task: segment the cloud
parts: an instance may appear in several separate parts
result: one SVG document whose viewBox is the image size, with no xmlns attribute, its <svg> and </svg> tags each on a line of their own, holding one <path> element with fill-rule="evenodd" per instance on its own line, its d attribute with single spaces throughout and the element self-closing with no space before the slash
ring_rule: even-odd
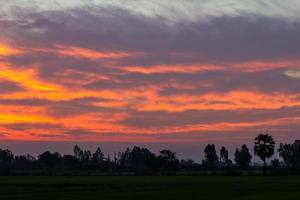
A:
<svg viewBox="0 0 300 200">
<path fill-rule="evenodd" d="M 6 124 L 2 126 L 8 129 L 18 131 L 35 130 L 43 130 L 56 129 L 60 129 L 64 126 L 58 125 L 60 124 L 43 123 L 15 123 L 11 124 Z"/>
<path fill-rule="evenodd" d="M 158 58 L 165 59 L 161 55 L 167 56 L 170 52 L 182 52 L 193 57 L 185 60 L 193 60 L 197 58 L 203 62 L 224 62 L 229 61 L 294 59 L 298 59 L 299 50 L 299 22 L 294 22 L 281 18 L 273 18 L 251 13 L 235 16 L 228 15 L 216 17 L 212 17 L 207 21 L 192 21 L 185 20 L 179 21 L 171 25 L 165 24 L 164 20 L 160 20 L 155 18 L 149 18 L 142 15 L 135 14 L 125 9 L 119 8 L 95 7 L 97 8 L 78 8 L 71 10 L 50 11 L 37 13 L 23 17 L 23 21 L 27 23 L 26 27 L 22 26 L 16 29 L 14 33 L 21 38 L 25 36 L 22 40 L 39 47 L 58 45 L 75 46 L 79 48 L 88 48 L 92 50 L 105 51 L 126 51 L 143 52 L 156 55 Z M 134 60 L 131 56 L 128 60 L 137 64 L 144 65 L 155 64 L 155 60 L 138 57 Z M 43 34 L 28 32 L 32 29 L 44 29 Z M 168 57 L 176 59 L 179 56 L 170 56 Z M 38 40 L 35 39 L 38 34 Z M 157 60 L 161 62 L 164 60 Z"/>
<path fill-rule="evenodd" d="M 20 91 L 23 91 L 24 89 L 23 87 L 13 82 L 12 82 L 5 80 L 1 80 L 0 78 L 0 94 L 12 93 Z"/>
<path fill-rule="evenodd" d="M 300 106 L 294 107 L 285 107 L 278 109 L 251 109 L 229 110 L 192 110 L 180 112 L 155 111 L 143 112 L 139 112 L 133 111 L 129 117 L 121 121 L 121 123 L 130 127 L 151 128 L 159 129 L 168 127 L 181 126 L 183 127 L 191 125 L 203 125 L 221 123 L 236 123 L 237 125 L 240 123 L 258 123 L 258 124 L 262 121 L 290 118 L 295 118 L 299 117 L 300 113 Z"/>
<path fill-rule="evenodd" d="M 289 69 L 291 70 L 287 70 L 283 73 L 287 76 L 293 78 L 300 79 L 300 70 L 294 69 Z"/>
<path fill-rule="evenodd" d="M 6 137 L 30 140 L 77 140 L 110 141 L 189 141 L 216 140 L 249 137 L 261 130 L 269 130 L 281 137 L 285 134 L 295 135 L 299 120 L 300 93 L 298 76 L 300 45 L 300 19 L 297 10 L 300 5 L 293 0 L 284 3 L 274 0 L 268 2 L 256 1 L 185 1 L 124 1 L 97 1 L 89 2 L 76 0 L 58 3 L 33 0 L 30 7 L 27 0 L 16 6 L 16 1 L 7 2 L 0 10 L 0 26 L 6 29 L 0 33 L 0 131 L 11 133 Z"/>
<path fill-rule="evenodd" d="M 153 1 L 142 0 L 138 1 L 134 0 L 112 0 L 108 1 L 104 0 L 96 0 L 98 1 L 91 0 L 87 1 L 79 0 L 67 0 L 63 1 L 55 0 L 44 2 L 46 1 L 40 0 L 21 1 L 15 0 L 11 0 L 2 4 L 0 11 L 4 13 L 16 12 L 20 10 L 32 9 L 42 11 L 58 11 L 78 8 L 82 7 L 89 8 L 95 7 L 112 8 L 121 8 L 149 17 L 158 17 L 166 18 L 171 21 L 186 20 L 197 20 L 200 18 L 204 20 L 210 16 L 237 15 L 241 15 L 245 13 L 253 13 L 269 17 L 280 17 L 295 20 L 299 19 L 299 14 L 298 10 L 300 6 L 299 2 L 292 0 L 288 0 L 284 2 L 276 0 L 272 0 L 265 2 L 258 0 L 246 0 L 242 1 L 234 0 L 227 0 L 221 2 L 217 0 L 190 0 L 186 1 L 174 0 L 171 2 L 167 0 L 151 0 Z"/>
<path fill-rule="evenodd" d="M 5 44 L 1 44 L 0 42 L 0 54 L 1 58 L 3 56 L 7 56 L 16 55 L 21 53 L 21 51 L 17 49 L 15 49 Z"/>
</svg>

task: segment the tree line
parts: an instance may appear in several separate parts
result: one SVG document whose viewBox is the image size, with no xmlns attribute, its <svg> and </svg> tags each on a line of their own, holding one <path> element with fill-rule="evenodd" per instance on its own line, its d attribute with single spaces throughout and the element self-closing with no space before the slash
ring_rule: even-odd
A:
<svg viewBox="0 0 300 200">
<path fill-rule="evenodd" d="M 41 153 L 37 158 L 29 154 L 14 156 L 12 151 L 0 149 L 0 174 L 4 175 L 15 174 L 84 174 L 88 173 L 93 174 L 106 174 L 111 173 L 115 174 L 136 173 L 185 173 L 201 171 L 208 173 L 214 172 L 222 174 L 227 172 L 238 174 L 243 170 L 248 172 L 255 170 L 260 171 L 266 175 L 268 171 L 275 172 L 295 172 L 300 171 L 300 141 L 298 140 L 291 144 L 280 144 L 278 149 L 275 148 L 275 142 L 272 136 L 267 134 L 261 134 L 254 138 L 254 154 L 262 160 L 263 164 L 260 170 L 259 166 L 251 165 L 252 156 L 247 145 L 244 144 L 235 150 L 233 162 L 229 157 L 229 153 L 225 146 L 221 147 L 218 154 L 215 144 L 208 144 L 204 150 L 204 157 L 201 163 L 197 163 L 193 160 L 189 159 L 178 159 L 175 152 L 165 149 L 160 151 L 158 155 L 145 148 L 134 146 L 132 149 L 128 148 L 123 152 L 115 153 L 111 158 L 108 154 L 106 157 L 99 146 L 94 153 L 89 150 L 85 150 L 76 145 L 74 148 L 73 155 L 62 155 L 57 152 L 52 153 L 48 151 Z M 273 159 L 268 165 L 268 161 L 273 156 L 277 149 L 279 156 L 282 158 L 282 162 L 277 159 Z"/>
</svg>

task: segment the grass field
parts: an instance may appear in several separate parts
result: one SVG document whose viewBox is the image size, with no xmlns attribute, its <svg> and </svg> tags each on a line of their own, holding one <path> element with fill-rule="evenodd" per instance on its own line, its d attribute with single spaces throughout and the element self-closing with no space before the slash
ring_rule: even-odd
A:
<svg viewBox="0 0 300 200">
<path fill-rule="evenodd" d="M 79 200 L 101 199 L 105 200 L 112 199 L 117 199 L 160 200 L 187 199 L 213 200 L 217 199 L 228 200 L 292 200 L 300 199 L 300 177 L 238 177 L 180 176 L 175 177 L 169 176 L 111 176 L 86 176 L 84 177 L 0 177 L 0 199 L 7 200 L 13 199 L 28 200 L 50 200 L 62 199 Z"/>
</svg>

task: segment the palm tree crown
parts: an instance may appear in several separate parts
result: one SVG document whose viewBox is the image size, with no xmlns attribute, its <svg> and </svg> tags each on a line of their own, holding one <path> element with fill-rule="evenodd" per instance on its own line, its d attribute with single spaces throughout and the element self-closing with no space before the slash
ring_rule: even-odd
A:
<svg viewBox="0 0 300 200">
<path fill-rule="evenodd" d="M 266 158 L 269 158 L 274 154 L 275 142 L 272 136 L 271 136 L 267 134 L 260 134 L 255 138 L 255 142 L 254 151 L 256 155 L 258 155 L 265 163 Z"/>
<path fill-rule="evenodd" d="M 272 136 L 267 134 L 259 134 L 255 139 L 254 153 L 258 156 L 260 157 L 264 164 L 263 166 L 263 170 L 264 176 L 266 173 L 266 159 L 272 157 L 273 153 L 274 155 L 275 142 Z"/>
</svg>

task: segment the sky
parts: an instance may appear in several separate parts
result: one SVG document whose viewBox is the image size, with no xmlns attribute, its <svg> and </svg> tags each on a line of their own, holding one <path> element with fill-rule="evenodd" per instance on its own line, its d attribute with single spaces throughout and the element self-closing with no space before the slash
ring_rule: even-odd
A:
<svg viewBox="0 0 300 200">
<path fill-rule="evenodd" d="M 16 149 L 23 143 L 43 142 L 72 144 L 78 142 L 91 143 L 146 144 L 154 146 L 161 144 L 170 145 L 176 149 L 185 147 L 187 152 L 192 151 L 195 145 L 211 143 L 222 144 L 229 146 L 252 143 L 254 137 L 260 133 L 271 133 L 278 142 L 291 142 L 299 137 L 300 121 L 300 1 L 296 0 L 245 0 L 241 1 L 237 0 L 171 0 L 63 0 L 0 0 L 0 143 Z M 40 144 L 35 148 L 43 148 Z"/>
</svg>

